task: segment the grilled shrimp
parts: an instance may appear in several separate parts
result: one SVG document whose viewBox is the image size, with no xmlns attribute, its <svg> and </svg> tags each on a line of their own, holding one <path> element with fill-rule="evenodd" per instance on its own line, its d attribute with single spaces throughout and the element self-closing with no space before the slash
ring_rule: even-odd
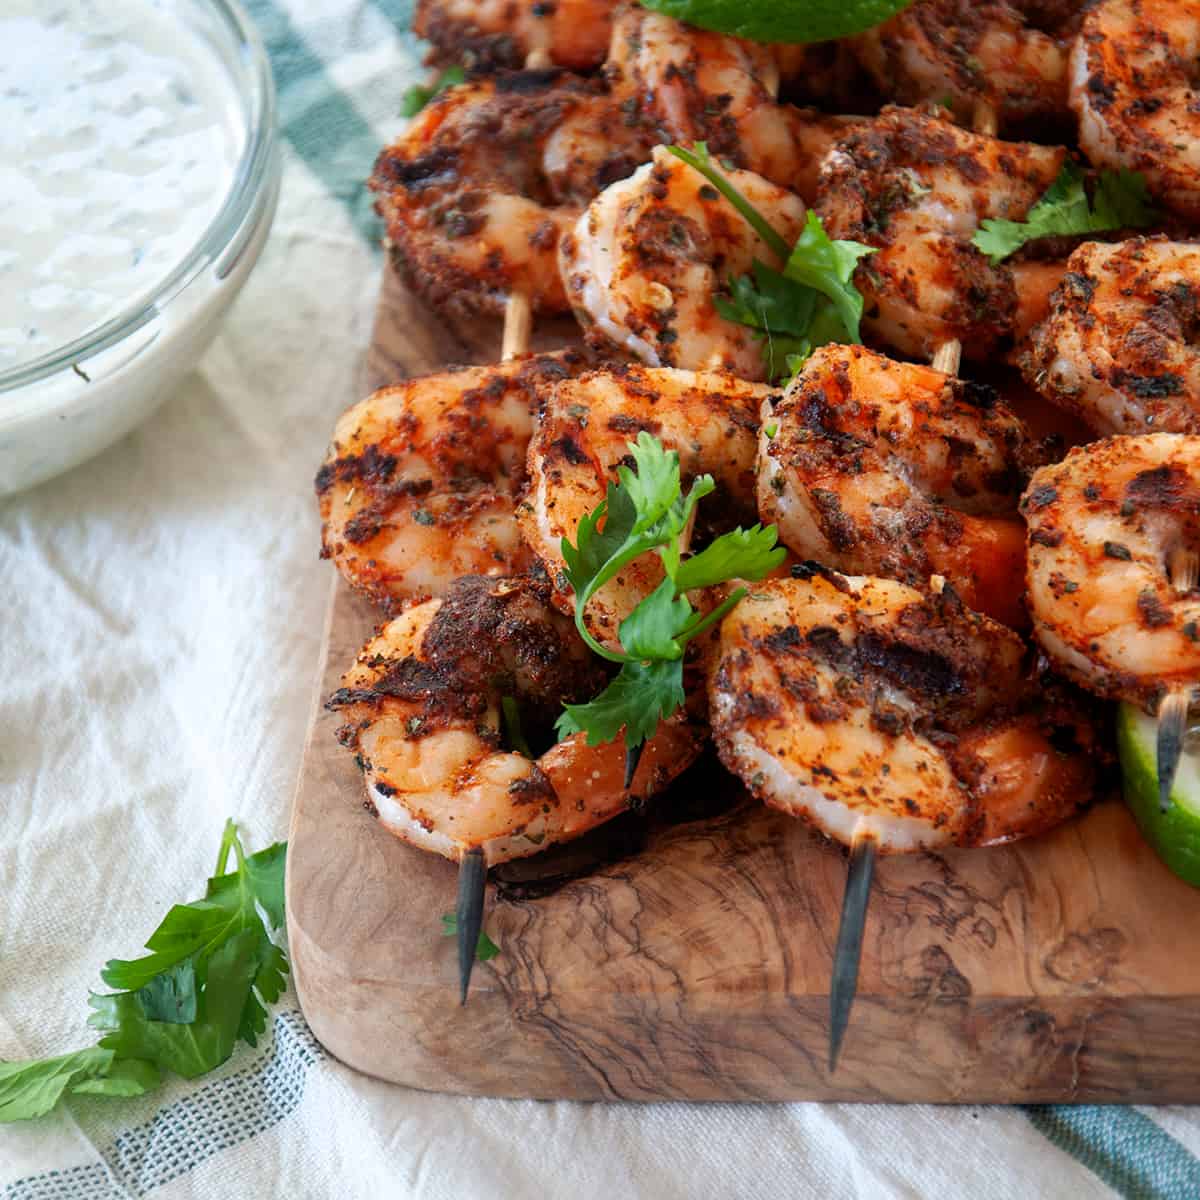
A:
<svg viewBox="0 0 1200 1200">
<path fill-rule="evenodd" d="M 549 608 L 539 587 L 527 578 L 465 578 L 456 581 L 443 599 L 427 601 L 394 619 L 369 641 L 327 705 L 345 718 L 338 739 L 357 756 L 367 790 L 367 805 L 389 832 L 424 849 L 452 859 L 480 847 L 489 864 L 534 854 L 553 843 L 574 838 L 661 790 L 698 755 L 706 733 L 683 710 L 663 723 L 646 745 L 630 788 L 624 788 L 625 753 L 623 740 L 588 748 L 584 734 L 573 735 L 534 759 L 504 747 L 501 731 L 502 704 L 506 698 L 516 702 L 527 737 L 547 730 L 565 703 L 590 699 L 604 684 L 604 674 L 568 619 Z"/>
<path fill-rule="evenodd" d="M 678 451 L 683 479 L 709 472 L 717 483 L 717 494 L 738 517 L 752 513 L 758 407 L 769 389 L 720 373 L 700 373 L 632 365 L 609 371 L 593 371 L 562 383 L 549 394 L 528 455 L 528 484 L 517 511 L 522 534 L 556 586 L 555 602 L 570 612 L 575 602 L 563 575 L 562 538 L 576 541 L 578 524 L 605 498 L 606 487 L 628 456 L 628 445 L 643 429 L 659 438 L 667 449 Z M 663 578 L 658 555 L 648 554 L 636 559 L 597 592 L 586 613 L 589 630 L 598 641 L 618 649 L 618 624 Z"/>
<path fill-rule="evenodd" d="M 316 481 L 323 524 L 323 552 L 355 588 L 390 610 L 443 593 L 454 579 L 464 574 L 497 575 L 520 572 L 530 560 L 515 523 L 514 496 L 524 477 L 525 458 L 537 404 L 537 392 L 583 368 L 586 360 L 575 352 L 442 373 L 381 389 L 348 410 L 337 422 L 330 451 Z"/>
<path fill-rule="evenodd" d="M 985 105 L 1003 125 L 1021 121 L 1050 119 L 1067 115 L 1067 53 L 1062 26 L 1082 4 L 1058 4 L 1057 11 L 1045 12 L 1045 6 L 1006 0 L 920 0 L 898 15 L 852 40 L 851 44 L 879 87 L 899 104 L 915 104 L 922 101 L 951 102 L 956 113 L 969 122 Z M 1040 27 L 1048 16 L 1053 23 L 1049 32 Z"/>
<path fill-rule="evenodd" d="M 1142 171 L 1150 191 L 1166 205 L 1188 218 L 1200 218 L 1200 105 L 1196 89 L 1196 64 L 1200 56 L 1200 0 L 1103 0 L 1087 13 L 1070 59 L 1070 100 L 1079 118 L 1079 143 L 1084 152 L 1096 166 Z"/>
<path fill-rule="evenodd" d="M 589 205 L 573 230 L 560 242 L 560 265 L 569 300 L 583 326 L 617 344 L 652 366 L 677 366 L 692 370 L 724 368 L 747 380 L 764 378 L 761 344 L 747 327 L 724 319 L 713 301 L 731 277 L 750 270 L 754 258 L 772 262 L 771 251 L 741 215 L 697 172 L 661 147 L 654 149 L 653 159 L 627 179 L 610 185 Z M 796 196 L 747 171 L 730 171 L 730 180 L 790 243 L 804 228 L 805 206 Z"/>
<path fill-rule="evenodd" d="M 600 83 L 581 81 L 554 70 L 513 73 L 451 88 L 434 99 L 399 139 L 380 153 L 370 182 L 395 256 L 416 288 L 434 304 L 450 310 L 501 312 L 510 294 L 523 292 L 540 312 L 565 312 L 567 305 L 557 267 L 558 236 L 572 226 L 583 206 L 608 183 L 625 176 L 649 156 L 649 145 L 640 129 L 625 122 Z"/>
<path fill-rule="evenodd" d="M 1025 529 L 1016 512 L 1023 476 L 1024 432 L 1020 421 L 994 399 L 992 390 L 956 380 L 926 366 L 896 362 L 860 346 L 826 346 L 816 350 L 785 395 L 764 402 L 759 447 L 758 504 L 762 522 L 777 524 L 782 542 L 801 559 L 814 559 L 845 572 L 880 575 L 924 588 L 932 574 L 946 577 L 967 605 L 1011 626 L 1028 625 L 1021 598 L 1025 565 Z"/>
<path fill-rule="evenodd" d="M 913 357 L 930 357 L 942 344 L 958 338 L 967 357 L 986 360 L 1026 331 L 1045 311 L 1046 298 L 1062 270 L 1042 263 L 992 264 L 969 240 L 985 218 L 1021 219 L 1058 175 L 1066 154 L 1062 148 L 1006 142 L 960 129 L 947 119 L 924 111 L 888 108 L 876 119 L 853 130 L 830 153 L 823 165 L 818 210 L 831 237 L 859 240 L 879 249 L 860 263 L 854 280 L 865 300 L 864 329 L 888 345 Z"/>
<path fill-rule="evenodd" d="M 597 68 L 604 59 L 611 37 L 615 0 L 485 0 L 418 0 L 413 26 L 414 32 L 432 42 L 440 61 L 461 63 L 473 69 L 517 68 L 523 66 L 532 53 L 544 58 L 547 63 L 581 72 Z"/>
<path fill-rule="evenodd" d="M 656 131 L 656 141 L 686 144 L 705 140 L 711 153 L 739 168 L 748 169 L 812 202 L 815 198 L 820 161 L 836 139 L 857 122 L 856 118 L 833 117 L 779 103 L 780 65 L 771 47 L 687 26 L 667 16 L 631 6 L 618 13 L 606 70 L 615 94 L 636 106 L 643 119 Z"/>
<path fill-rule="evenodd" d="M 1051 298 L 1050 315 L 1033 330 L 1018 360 L 1028 382 L 1054 403 L 1078 416 L 1099 434 L 1162 431 L 1200 433 L 1200 353 L 1195 346 L 1200 329 L 1200 246 L 1155 239 L 1135 238 L 1115 244 L 1085 243 L 1071 254 L 1063 280 Z"/>
<path fill-rule="evenodd" d="M 1200 699 L 1200 596 L 1193 574 L 1180 590 L 1171 580 L 1178 568 L 1176 557 L 1200 547 L 1200 437 L 1159 433 L 1111 438 L 1072 450 L 1063 462 L 1036 471 L 1021 504 L 1029 529 L 1028 592 L 1035 632 L 1042 645 L 1068 675 L 1100 696 L 1134 702 L 1153 714 L 1165 692 L 1187 687 Z"/>
<path fill-rule="evenodd" d="M 1080 697 L 1029 670 L 1024 644 L 1017 634 L 965 608 L 951 589 L 930 596 L 897 581 L 827 574 L 758 584 L 723 621 L 709 686 L 710 719 L 721 760 L 765 803 L 802 818 L 841 843 L 872 836 L 886 853 L 996 844 L 1043 832 L 1074 814 L 1091 798 L 1095 780 L 1095 735 Z"/>
</svg>

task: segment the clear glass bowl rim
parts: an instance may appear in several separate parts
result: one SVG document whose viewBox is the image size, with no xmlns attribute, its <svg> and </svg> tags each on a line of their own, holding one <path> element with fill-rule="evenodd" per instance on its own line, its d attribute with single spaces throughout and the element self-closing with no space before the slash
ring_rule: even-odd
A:
<svg viewBox="0 0 1200 1200">
<path fill-rule="evenodd" d="M 275 157 L 276 123 L 275 89 L 269 58 L 259 33 L 238 0 L 201 0 L 201 5 L 214 11 L 233 40 L 233 47 L 245 68 L 234 76 L 235 87 L 248 106 L 246 143 L 220 210 L 183 260 L 151 293 L 78 338 L 24 364 L 0 372 L 0 392 L 23 387 L 69 369 L 116 344 L 157 317 L 172 297 L 209 263 L 217 261 L 237 235 L 268 185 Z"/>
</svg>

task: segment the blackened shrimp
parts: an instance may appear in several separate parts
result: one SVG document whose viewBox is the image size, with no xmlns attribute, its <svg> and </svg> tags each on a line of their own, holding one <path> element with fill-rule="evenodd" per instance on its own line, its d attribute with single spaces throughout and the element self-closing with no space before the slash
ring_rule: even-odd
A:
<svg viewBox="0 0 1200 1200">
<path fill-rule="evenodd" d="M 996 401 L 990 389 L 962 382 L 926 366 L 896 362 L 860 346 L 828 346 L 818 349 L 782 398 L 765 402 L 760 435 L 758 499 L 761 520 L 778 525 L 781 541 L 801 559 L 814 559 L 842 571 L 883 576 L 924 588 L 933 574 L 946 577 L 967 605 L 1011 626 L 1028 625 L 1022 601 L 1025 564 L 1025 529 L 1016 511 L 1023 480 L 1024 432 L 1020 421 Z"/>
<path fill-rule="evenodd" d="M 1088 11 L 1070 59 L 1071 103 L 1079 117 L 1079 142 L 1084 152 L 1096 166 L 1141 171 L 1152 194 L 1184 217 L 1200 218 L 1200 94 L 1196 89 L 1196 65 L 1200 57 L 1200 0 L 1103 0 Z"/>
<path fill-rule="evenodd" d="M 450 310 L 500 313 L 511 294 L 524 294 L 537 312 L 560 312 L 568 308 L 557 266 L 558 237 L 572 226 L 583 206 L 608 184 L 627 175 L 650 154 L 642 131 L 624 121 L 599 82 L 581 81 L 554 70 L 517 72 L 448 89 L 430 103 L 399 138 L 379 154 L 371 180 L 392 250 L 411 283 L 435 305 Z"/>
<path fill-rule="evenodd" d="M 1032 477 L 1022 505 L 1029 529 L 1028 594 L 1037 638 L 1067 674 L 1100 696 L 1137 703 L 1153 714 L 1165 693 L 1183 689 L 1200 699 L 1200 594 L 1193 574 L 1180 588 L 1177 556 L 1200 550 L 1200 438 L 1175 434 L 1147 434 L 1112 438 L 1073 449 L 1062 463 L 1042 468 Z"/>
<path fill-rule="evenodd" d="M 1200 433 L 1200 246 L 1157 239 L 1136 238 L 1115 244 L 1085 243 L 1071 254 L 1063 281 L 1052 295 L 1049 316 L 1034 328 L 1018 359 L 1027 381 L 1055 404 L 1076 415 L 1098 434 L 1164 431 Z"/>
<path fill-rule="evenodd" d="M 858 268 L 854 280 L 865 301 L 863 328 L 872 336 L 907 355 L 929 358 L 945 343 L 958 339 L 967 358 L 987 359 L 1006 348 L 1044 314 L 1046 299 L 1062 268 L 1041 263 L 992 264 L 970 241 L 984 218 L 1022 219 L 1058 175 L 1066 154 L 1062 148 L 1007 142 L 961 129 L 944 116 L 917 110 L 888 108 L 879 117 L 854 129 L 832 150 L 822 166 L 820 214 L 831 237 L 861 241 L 878 248 Z"/>
<path fill-rule="evenodd" d="M 560 243 L 561 270 L 569 299 L 582 325 L 653 366 L 676 366 L 692 370 L 724 368 L 745 379 L 762 379 L 765 371 L 761 344 L 748 327 L 723 318 L 713 300 L 732 277 L 749 271 L 755 258 L 771 263 L 772 252 L 742 216 L 696 171 L 659 146 L 651 161 L 625 180 L 610 185 L 587 208 L 572 231 Z M 728 171 L 728 178 L 790 244 L 804 228 L 805 207 L 796 196 L 748 171 Z"/>
<path fill-rule="evenodd" d="M 723 373 L 694 373 L 675 369 L 629 366 L 613 370 L 589 372 L 559 385 L 548 395 L 527 459 L 528 486 L 516 512 L 526 542 L 543 563 L 556 589 L 555 602 L 568 611 L 575 603 L 563 573 L 562 539 L 576 540 L 579 521 L 597 507 L 629 456 L 629 444 L 644 430 L 678 453 L 683 480 L 710 473 L 717 484 L 716 510 L 726 509 L 739 519 L 753 512 L 757 417 L 760 402 L 770 390 Z M 596 593 L 585 614 L 589 629 L 598 640 L 616 649 L 620 622 L 663 579 L 659 556 L 649 553 L 634 560 Z"/>
<path fill-rule="evenodd" d="M 523 67 L 532 54 L 551 64 L 582 72 L 597 68 L 604 59 L 611 37 L 615 0 L 489 0 L 418 0 L 413 24 L 414 32 L 432 42 L 439 61 L 461 63 L 476 70 Z"/>
<path fill-rule="evenodd" d="M 1013 0 L 922 0 L 854 39 L 852 45 L 882 91 L 900 104 L 930 101 L 951 104 L 956 114 L 969 125 L 985 107 L 1003 125 L 1034 120 L 1044 121 L 1067 116 L 1067 39 L 1079 2 L 1048 6 Z"/>
<path fill-rule="evenodd" d="M 842 844 L 871 837 L 885 853 L 995 844 L 1041 833 L 1073 815 L 1092 797 L 1096 773 L 1094 732 L 1081 698 L 1031 671 L 1023 640 L 1013 632 L 965 608 L 950 588 L 931 596 L 896 581 L 830 574 L 758 584 L 724 620 L 710 681 L 710 717 L 721 760 L 765 803 L 802 818 Z"/>
<path fill-rule="evenodd" d="M 488 864 L 533 854 L 581 834 L 661 790 L 697 756 L 706 734 L 683 710 L 662 724 L 646 745 L 630 787 L 624 787 L 625 751 L 623 739 L 589 748 L 584 734 L 574 734 L 534 759 L 505 746 L 501 719 L 505 700 L 515 704 L 527 738 L 549 729 L 565 702 L 588 700 L 605 684 L 602 671 L 569 620 L 549 608 L 538 586 L 528 579 L 465 578 L 457 581 L 442 600 L 431 600 L 398 616 L 369 641 L 327 705 L 345 718 L 338 740 L 356 755 L 367 789 L 366 804 L 389 832 L 421 848 L 457 860 L 468 851 L 481 849 Z"/>
<path fill-rule="evenodd" d="M 779 103 L 780 65 L 771 47 L 691 27 L 662 14 L 630 6 L 618 15 L 606 70 L 614 90 L 655 132 L 657 141 L 689 145 L 704 140 L 712 154 L 738 168 L 748 169 L 812 202 L 815 197 L 820 162 L 834 141 L 856 122 L 855 118 L 833 117 Z"/>
<path fill-rule="evenodd" d="M 586 365 L 581 354 L 567 353 L 441 373 L 381 389 L 348 410 L 338 421 L 326 462 L 316 478 L 323 527 L 323 553 L 355 588 L 389 610 L 442 594 L 457 576 L 513 574 L 525 568 L 530 557 L 516 527 L 513 498 L 524 478 L 525 459 L 540 389 L 551 386 Z"/>
</svg>

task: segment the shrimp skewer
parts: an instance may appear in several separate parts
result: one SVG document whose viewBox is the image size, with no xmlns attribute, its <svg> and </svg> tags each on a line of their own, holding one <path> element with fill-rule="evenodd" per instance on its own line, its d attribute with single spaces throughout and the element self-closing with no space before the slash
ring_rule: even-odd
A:
<svg viewBox="0 0 1200 1200">
<path fill-rule="evenodd" d="M 459 948 L 464 999 L 478 933 L 487 868 L 493 864 L 538 853 L 550 844 L 577 837 L 661 790 L 696 757 L 703 743 L 703 729 L 683 710 L 663 722 L 648 743 L 634 779 L 625 784 L 623 749 L 619 741 L 589 748 L 584 734 L 571 735 L 534 759 L 504 747 L 500 727 L 505 698 L 517 702 L 529 737 L 547 730 L 564 703 L 591 698 L 603 683 L 605 674 L 567 618 L 549 607 L 544 587 L 529 578 L 466 577 L 456 581 L 444 597 L 412 608 L 393 620 L 368 642 L 326 706 L 345 717 L 338 740 L 356 756 L 367 789 L 367 805 L 387 831 L 419 847 L 459 862 Z"/>
<path fill-rule="evenodd" d="M 1158 776 L 1161 802 L 1167 802 L 1182 746 L 1183 727 L 1189 705 L 1200 698 L 1200 593 L 1196 585 L 1196 548 L 1200 543 L 1200 437 L 1163 433 L 1111 438 L 1072 450 L 1063 462 L 1035 472 L 1021 503 L 1029 529 L 1028 591 L 1037 639 L 1068 675 L 1102 697 L 1134 703 L 1158 717 Z"/>
<path fill-rule="evenodd" d="M 768 260 L 774 252 L 744 218 L 697 172 L 662 147 L 655 147 L 651 162 L 601 192 L 560 242 L 560 266 L 567 296 L 590 340 L 606 339 L 651 365 L 698 370 L 727 369 L 746 381 L 763 379 L 765 371 L 761 346 L 750 329 L 721 316 L 714 299 L 731 277 L 749 271 L 755 259 Z M 798 197 L 748 171 L 728 171 L 728 178 L 790 246 L 804 228 L 805 206 Z"/>
<path fill-rule="evenodd" d="M 1025 531 L 1017 513 L 1027 450 L 1023 424 L 986 388 L 961 382 L 934 368 L 898 362 L 860 346 L 826 346 L 815 351 L 784 395 L 764 401 L 759 443 L 758 510 L 761 521 L 777 525 L 781 539 L 800 559 L 814 559 L 843 572 L 889 577 L 923 588 L 932 576 L 944 576 L 968 605 L 1014 628 L 1029 624 L 1021 599 L 1025 569 Z"/>
<path fill-rule="evenodd" d="M 859 265 L 853 280 L 865 299 L 864 329 L 903 354 L 927 359 L 956 340 L 971 358 L 987 360 L 1016 340 L 1044 313 L 1048 279 L 1058 280 L 1062 269 L 1041 263 L 993 264 L 970 241 L 983 220 L 990 217 L 1022 218 L 1060 173 L 1066 150 L 1027 143 L 1011 143 L 962 129 L 943 117 L 922 111 L 891 108 L 853 130 L 832 149 L 822 165 L 821 198 L 816 208 L 830 237 L 860 241 L 877 249 Z M 947 349 L 939 365 L 950 365 L 951 350 Z"/>
<path fill-rule="evenodd" d="M 876 854 L 994 845 L 1043 832 L 1071 816 L 1090 798 L 1095 778 L 1095 738 L 1083 699 L 1030 669 L 1024 643 L 1017 634 L 964 607 L 950 587 L 929 595 L 899 582 L 820 571 L 798 578 L 760 583 L 723 622 L 709 678 L 710 717 L 720 758 L 756 796 L 854 848 L 831 1000 L 831 1067 L 849 1008 L 872 865 Z"/>
</svg>

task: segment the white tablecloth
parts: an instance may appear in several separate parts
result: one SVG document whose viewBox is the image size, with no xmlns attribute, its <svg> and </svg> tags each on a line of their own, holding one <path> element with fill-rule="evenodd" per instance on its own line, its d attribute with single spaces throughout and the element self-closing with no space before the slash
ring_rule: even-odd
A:
<svg viewBox="0 0 1200 1200">
<path fill-rule="evenodd" d="M 286 166 L 280 213 L 260 265 L 203 365 L 145 427 L 71 474 L 0 505 L 0 1059 L 53 1054 L 88 1044 L 87 993 L 107 957 L 132 955 L 171 903 L 199 895 L 227 815 L 236 817 L 256 847 L 284 835 L 305 729 L 330 567 L 320 562 L 311 480 L 368 338 L 380 263 L 362 184 L 375 148 L 398 127 L 398 96 L 417 68 L 404 3 L 253 0 L 279 74 Z M 816 1105 L 637 1105 L 480 1101 L 417 1093 L 365 1079 L 323 1054 L 287 992 L 266 1046 L 240 1049 L 215 1075 L 127 1102 L 77 1097 L 44 1121 L 0 1128 L 0 1195 L 10 1198 L 239 1196 L 586 1197 L 803 1197 L 1200 1195 L 1200 1118 L 1190 1110 L 1042 1110 Z"/>
</svg>

